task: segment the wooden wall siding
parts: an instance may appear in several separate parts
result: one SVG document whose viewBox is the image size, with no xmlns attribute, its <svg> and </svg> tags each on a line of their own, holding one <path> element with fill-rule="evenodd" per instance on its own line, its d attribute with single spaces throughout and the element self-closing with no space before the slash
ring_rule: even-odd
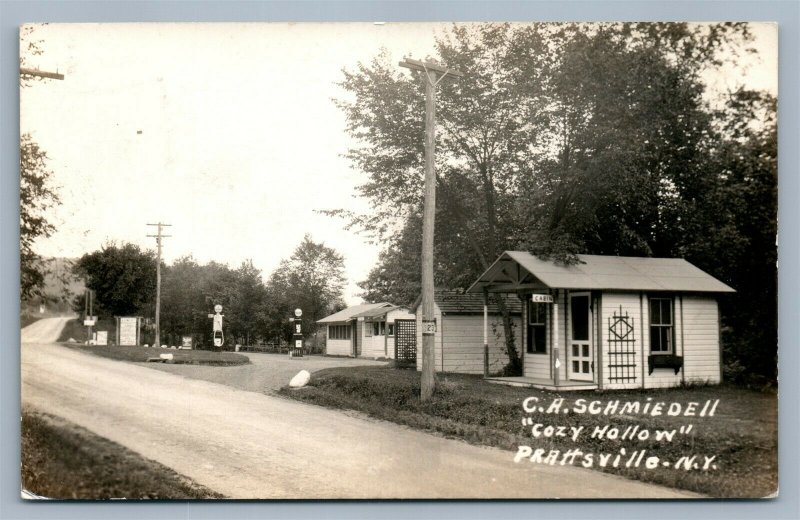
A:
<svg viewBox="0 0 800 520">
<path fill-rule="evenodd" d="M 351 356 L 352 354 L 351 340 L 347 339 L 330 339 L 330 327 L 334 325 L 343 325 L 347 327 L 351 326 L 349 323 L 345 324 L 337 323 L 332 325 L 328 325 L 325 353 L 328 355 L 341 356 Z"/>
<path fill-rule="evenodd" d="M 364 334 L 362 351 L 360 357 L 371 358 L 381 358 L 385 357 L 393 359 L 395 355 L 394 348 L 394 336 L 387 337 L 383 335 L 379 336 L 367 336 Z M 386 317 L 387 323 L 393 323 L 397 319 L 415 319 L 415 315 L 399 308 L 388 313 Z M 372 322 L 365 322 L 365 327 L 373 327 Z M 421 338 L 419 338 L 418 345 L 421 345 Z"/>
<path fill-rule="evenodd" d="M 365 335 L 360 357 L 371 358 L 384 357 L 385 339 L 384 335 L 378 336 L 367 336 Z M 364 322 L 363 327 L 373 327 L 373 322 Z"/>
<path fill-rule="evenodd" d="M 717 302 L 714 298 L 701 296 L 684 295 L 683 299 L 684 307 L 684 338 L 686 350 L 684 356 L 685 382 L 703 382 L 720 383 L 720 375 L 718 308 Z"/>
<path fill-rule="evenodd" d="M 437 331 L 435 337 L 435 364 L 437 372 L 453 372 L 479 374 L 483 374 L 483 315 L 447 315 L 443 318 L 439 307 L 435 306 L 435 317 L 437 321 Z M 505 349 L 505 339 L 501 316 L 489 315 L 489 367 L 490 373 L 499 371 L 509 362 Z M 421 371 L 422 348 L 421 317 L 417 317 L 417 369 Z M 517 345 L 521 345 L 521 320 L 517 317 L 512 317 Z M 492 327 L 494 323 L 497 334 Z"/>
<path fill-rule="evenodd" d="M 627 389 L 642 388 L 642 330 L 645 335 L 649 334 L 647 327 L 642 328 L 640 309 L 639 293 L 619 293 L 603 292 L 602 299 L 600 322 L 602 338 L 602 349 L 600 361 L 603 365 L 602 370 L 603 380 L 602 384 L 604 389 Z M 636 366 L 634 372 L 636 377 L 635 381 L 623 383 L 616 381 L 611 381 L 612 372 L 609 368 L 613 356 L 609 355 L 608 330 L 609 319 L 616 313 L 620 314 L 620 307 L 622 314 L 626 312 L 634 318 L 634 337 L 636 341 L 634 345 Z M 644 313 L 647 314 L 647 302 L 645 297 L 644 306 Z M 597 351 L 597 341 L 594 347 Z M 644 363 L 648 362 L 645 357 Z"/>
</svg>

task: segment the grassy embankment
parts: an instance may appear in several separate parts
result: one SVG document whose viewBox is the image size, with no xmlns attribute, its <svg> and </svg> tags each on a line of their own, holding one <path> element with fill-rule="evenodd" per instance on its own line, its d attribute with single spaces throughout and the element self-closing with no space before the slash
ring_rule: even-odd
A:
<svg viewBox="0 0 800 520">
<path fill-rule="evenodd" d="M 113 442 L 98 436 L 85 429 L 53 416 L 24 409 L 22 420 L 22 487 L 40 496 L 58 499 L 102 499 L 117 498 L 140 499 L 184 499 L 225 498 L 219 494 L 195 483 L 154 461 L 145 458 Z"/>
<path fill-rule="evenodd" d="M 20 327 L 21 329 L 41 319 L 41 316 L 34 314 L 26 314 L 24 313 L 20 315 Z"/>
<path fill-rule="evenodd" d="M 631 478 L 718 497 L 764 497 L 777 490 L 777 396 L 726 386 L 690 387 L 665 390 L 560 393 L 490 384 L 475 376 L 456 374 L 438 375 L 436 395 L 427 403 L 419 400 L 419 373 L 412 370 L 399 370 L 386 367 L 349 367 L 328 369 L 314 373 L 308 387 L 299 390 L 281 389 L 283 395 L 310 403 L 335 408 L 356 410 L 374 417 L 478 444 L 509 450 L 509 465 L 520 446 L 564 451 L 577 448 L 588 454 L 608 453 L 615 457 L 623 447 L 629 455 L 635 450 L 647 449 L 647 457 L 655 456 L 673 463 L 685 455 L 697 455 L 702 467 L 703 455 L 714 456 L 717 469 L 708 471 L 667 468 L 624 467 L 625 456 L 620 467 L 594 468 Z M 540 404 L 548 405 L 561 396 L 565 398 L 564 407 L 571 409 L 576 399 L 607 401 L 674 402 L 682 404 L 720 399 L 714 417 L 674 417 L 637 414 L 604 416 L 585 413 L 527 414 L 521 406 L 526 397 L 538 397 Z M 653 440 L 627 441 L 591 438 L 594 428 L 610 425 L 622 431 L 630 425 L 649 430 L 679 428 L 690 424 L 692 428 L 688 434 L 677 433 L 671 442 Z M 530 425 L 524 427 L 523 419 L 529 417 L 543 425 L 585 427 L 575 443 L 569 438 L 532 438 Z M 524 459 L 520 464 L 533 464 Z"/>
<path fill-rule="evenodd" d="M 173 359 L 166 362 L 176 364 L 191 364 L 221 366 L 231 366 L 248 364 L 251 360 L 245 355 L 229 352 L 206 351 L 200 350 L 186 350 L 164 349 L 151 347 L 147 348 L 140 346 L 90 346 L 83 343 L 86 337 L 86 329 L 79 320 L 69 320 L 63 329 L 59 339 L 65 346 L 99 356 L 121 361 L 138 362 L 146 362 L 150 358 L 156 358 L 163 353 L 173 354 Z M 102 320 L 97 323 L 104 330 L 109 330 Z M 67 342 L 70 338 L 79 339 L 80 343 Z M 111 331 L 108 336 L 111 340 Z"/>
</svg>

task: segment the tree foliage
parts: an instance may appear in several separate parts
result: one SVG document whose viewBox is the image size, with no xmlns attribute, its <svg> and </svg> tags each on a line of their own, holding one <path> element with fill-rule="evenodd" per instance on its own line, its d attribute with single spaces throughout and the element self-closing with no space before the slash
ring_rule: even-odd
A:
<svg viewBox="0 0 800 520">
<path fill-rule="evenodd" d="M 21 138 L 20 153 L 20 260 L 21 268 L 20 295 L 22 300 L 26 300 L 34 296 L 41 295 L 47 270 L 42 258 L 33 250 L 37 238 L 50 236 L 55 228 L 47 217 L 48 210 L 60 203 L 58 196 L 51 183 L 52 173 L 47 166 L 47 155 L 32 138 L 30 134 L 23 134 Z"/>
<path fill-rule="evenodd" d="M 437 40 L 435 60 L 466 75 L 440 85 L 437 108 L 437 188 L 436 255 L 437 283 L 454 288 L 466 288 L 503 249 L 522 249 L 563 262 L 573 262 L 575 253 L 683 257 L 739 289 L 738 295 L 723 302 L 724 318 L 732 330 L 765 330 L 746 342 L 774 354 L 774 303 L 776 186 L 774 124 L 775 102 L 762 94 L 743 91 L 734 93 L 722 111 L 709 104 L 702 73 L 748 50 L 750 35 L 744 24 L 625 23 L 514 25 L 505 24 L 457 25 Z M 359 142 L 347 153 L 355 168 L 366 177 L 358 192 L 374 205 L 371 215 L 349 215 L 352 226 L 381 236 L 389 245 L 363 285 L 369 298 L 403 302 L 419 288 L 415 264 L 419 249 L 418 215 L 422 197 L 424 116 L 421 74 L 407 76 L 384 52 L 371 62 L 345 74 L 341 85 L 352 97 L 336 102 L 347 116 L 347 131 Z M 762 372 L 774 362 L 772 354 L 758 359 L 748 355 L 746 365 Z M 766 304 L 754 313 L 744 302 L 764 286 L 759 299 Z M 515 350 L 507 349 L 513 366 Z"/>
<path fill-rule="evenodd" d="M 270 314 L 269 319 L 272 329 L 278 331 L 287 330 L 288 318 L 292 316 L 294 308 L 299 308 L 303 311 L 302 324 L 304 331 L 317 331 L 316 321 L 344 307 L 343 292 L 346 279 L 344 273 L 344 257 L 334 249 L 314 241 L 308 233 L 294 251 L 290 258 L 283 260 L 278 267 L 271 275 L 267 283 Z"/>
<path fill-rule="evenodd" d="M 118 245 L 112 242 L 107 244 L 98 251 L 85 254 L 74 264 L 73 271 L 78 277 L 83 279 L 87 288 L 95 292 L 95 314 L 103 317 L 126 316 L 150 316 L 154 314 L 156 282 L 156 254 L 150 250 L 142 250 L 139 246 L 129 243 Z"/>
</svg>

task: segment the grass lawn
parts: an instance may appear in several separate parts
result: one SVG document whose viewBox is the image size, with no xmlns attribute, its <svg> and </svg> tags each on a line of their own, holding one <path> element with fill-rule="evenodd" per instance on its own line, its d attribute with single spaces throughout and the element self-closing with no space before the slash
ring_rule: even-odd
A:
<svg viewBox="0 0 800 520">
<path fill-rule="evenodd" d="M 195 483 L 189 479 L 154 461 L 149 460 L 113 442 L 98 436 L 87 430 L 57 417 L 23 409 L 22 424 L 22 484 L 25 489 L 41 496 L 58 499 L 102 499 L 117 498 L 140 499 L 184 499 L 225 498 L 219 494 Z"/>
<path fill-rule="evenodd" d="M 567 392 L 560 393 L 490 384 L 478 376 L 438 373 L 436 394 L 432 400 L 424 403 L 419 400 L 419 373 L 413 370 L 400 370 L 387 367 L 348 367 L 327 369 L 314 373 L 308 387 L 298 390 L 283 388 L 280 394 L 305 402 L 335 408 L 356 410 L 378 418 L 478 444 L 508 449 L 510 465 L 519 446 L 564 451 L 577 448 L 586 453 L 609 453 L 616 456 L 623 447 L 629 455 L 635 450 L 647 449 L 647 455 L 674 462 L 684 455 L 697 455 L 702 467 L 703 455 L 715 456 L 716 470 L 703 471 L 666 468 L 625 467 L 624 462 L 618 467 L 593 468 L 631 478 L 717 497 L 763 497 L 777 491 L 777 396 L 728 386 L 689 387 L 647 391 Z M 527 397 L 537 397 L 544 406 L 561 397 L 565 398 L 564 407 L 571 409 L 576 400 L 601 401 L 604 405 L 611 400 L 647 402 L 648 398 L 669 403 L 703 402 L 708 399 L 720 401 L 713 417 L 675 417 L 634 414 L 604 416 L 581 413 L 547 415 L 526 413 L 521 406 Z M 690 424 L 693 428 L 686 434 L 676 434 L 671 443 L 651 439 L 627 441 L 591 438 L 594 428 L 610 425 L 622 431 L 630 425 L 649 430 L 679 428 Z M 570 438 L 533 438 L 530 427 L 522 424 L 527 416 L 544 425 L 585 427 L 575 442 Z M 534 464 L 523 458 L 520 464 Z"/>
<path fill-rule="evenodd" d="M 198 350 L 182 350 L 138 347 L 134 346 L 92 346 L 75 343 L 64 343 L 65 346 L 103 357 L 121 361 L 140 362 L 145 362 L 150 358 L 158 357 L 163 353 L 173 354 L 173 359 L 166 363 L 221 366 L 229 366 L 242 365 L 250 363 L 249 358 L 245 355 L 229 352 L 221 352 Z"/>
</svg>

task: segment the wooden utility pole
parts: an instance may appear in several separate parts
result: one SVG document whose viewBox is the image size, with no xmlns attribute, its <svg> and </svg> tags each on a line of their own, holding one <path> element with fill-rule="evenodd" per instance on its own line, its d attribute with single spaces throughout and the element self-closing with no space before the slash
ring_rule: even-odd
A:
<svg viewBox="0 0 800 520">
<path fill-rule="evenodd" d="M 161 274 L 160 269 L 162 246 L 162 238 L 172 237 L 169 235 L 162 235 L 162 227 L 169 227 L 172 225 L 159 222 L 154 224 L 146 224 L 149 226 L 157 226 L 157 235 L 146 235 L 149 237 L 155 237 L 157 244 L 157 268 L 156 279 L 157 283 L 156 294 L 155 317 L 155 330 L 154 347 L 160 347 L 160 303 L 161 281 Z"/>
<path fill-rule="evenodd" d="M 20 76 L 32 76 L 60 80 L 64 80 L 64 75 L 56 72 L 55 73 L 51 72 L 43 71 L 36 69 L 32 69 L 28 68 L 20 67 Z"/>
<path fill-rule="evenodd" d="M 433 261 L 436 187 L 435 166 L 435 118 L 436 86 L 446 77 L 463 77 L 460 72 L 432 63 L 406 59 L 400 62 L 400 66 L 424 73 L 426 82 L 425 169 L 423 218 L 422 261 L 421 269 L 422 344 L 421 401 L 432 398 L 435 386 L 435 338 L 436 326 L 434 315 L 434 300 Z"/>
</svg>

